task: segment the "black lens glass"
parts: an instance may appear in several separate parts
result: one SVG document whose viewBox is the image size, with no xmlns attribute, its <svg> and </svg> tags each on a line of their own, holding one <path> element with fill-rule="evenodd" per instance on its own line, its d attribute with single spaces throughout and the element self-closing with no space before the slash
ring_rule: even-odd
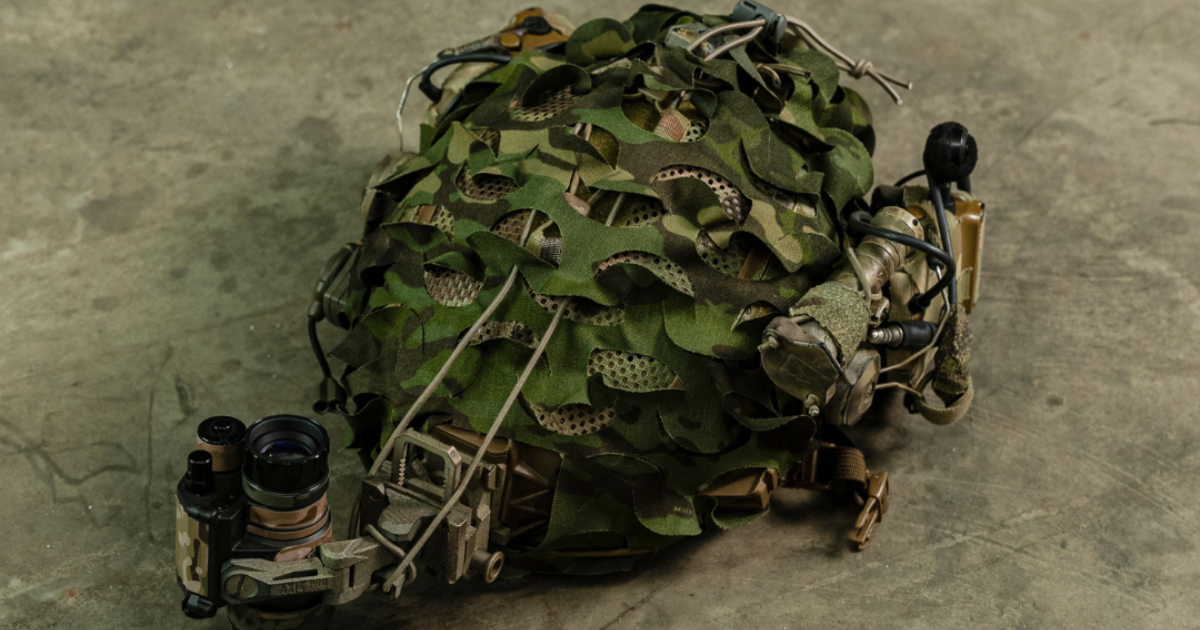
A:
<svg viewBox="0 0 1200 630">
<path fill-rule="evenodd" d="M 277 461 L 288 461 L 301 459 L 311 454 L 309 450 L 305 445 L 295 441 L 289 440 L 278 440 L 269 443 L 261 448 L 259 453 Z"/>
</svg>

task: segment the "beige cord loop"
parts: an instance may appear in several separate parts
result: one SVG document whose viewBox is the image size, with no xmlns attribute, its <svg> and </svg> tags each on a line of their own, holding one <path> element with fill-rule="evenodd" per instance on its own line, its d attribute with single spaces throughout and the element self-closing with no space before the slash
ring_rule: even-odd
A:
<svg viewBox="0 0 1200 630">
<path fill-rule="evenodd" d="M 688 46 L 686 50 L 693 53 L 704 41 L 714 36 L 727 31 L 758 27 L 762 27 L 767 23 L 762 19 L 732 23 L 712 28 L 699 35 L 696 40 L 692 41 Z"/>
<path fill-rule="evenodd" d="M 393 543 L 385 537 L 372 525 L 367 525 L 365 530 L 375 541 L 401 560 L 406 556 L 404 550 Z M 404 586 L 411 584 L 417 577 L 416 567 L 410 564 L 406 571 Z"/>
<path fill-rule="evenodd" d="M 863 59 L 856 61 L 829 43 L 804 21 L 787 16 L 788 24 L 792 31 L 814 49 L 822 49 L 832 55 L 838 68 L 857 80 L 867 75 L 885 90 L 898 106 L 904 103 L 892 85 L 912 90 L 912 83 L 903 81 L 876 69 L 870 61 Z M 726 24 L 705 31 L 687 46 L 688 52 L 694 52 L 703 42 L 716 35 L 733 30 L 754 29 L 751 33 L 720 46 L 706 57 L 706 61 L 717 57 L 733 48 L 747 44 L 755 38 L 764 30 L 766 22 L 763 18 L 749 21 Z"/>
<path fill-rule="evenodd" d="M 862 59 L 856 61 L 826 41 L 809 25 L 803 21 L 789 16 L 787 20 L 789 25 L 797 35 L 814 48 L 819 47 L 832 55 L 840 69 L 857 79 L 867 75 L 883 88 L 897 105 L 904 103 L 892 85 L 912 90 L 912 82 L 904 82 L 886 73 L 876 70 L 869 61 Z"/>
<path fill-rule="evenodd" d="M 873 71 L 873 64 L 869 61 L 865 59 L 860 59 L 847 71 L 849 75 L 856 79 L 860 79 L 864 76 Z"/>
<path fill-rule="evenodd" d="M 723 45 L 716 49 L 705 58 L 706 61 L 714 59 L 734 48 L 747 44 L 758 36 L 763 30 L 763 26 L 757 26 L 751 32 L 744 36 L 731 41 Z"/>
<path fill-rule="evenodd" d="M 432 64 L 429 64 L 419 72 L 409 77 L 405 84 L 396 112 L 397 127 L 398 131 L 400 152 L 404 152 L 404 139 L 403 112 L 413 82 L 425 72 Z"/>
</svg>

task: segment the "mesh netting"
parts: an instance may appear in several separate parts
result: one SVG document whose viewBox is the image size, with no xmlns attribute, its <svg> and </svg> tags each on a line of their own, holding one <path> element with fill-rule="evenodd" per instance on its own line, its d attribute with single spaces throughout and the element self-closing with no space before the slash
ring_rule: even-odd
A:
<svg viewBox="0 0 1200 630">
<path fill-rule="evenodd" d="M 660 200 L 652 197 L 641 195 L 627 194 L 626 198 L 613 221 L 613 225 L 619 227 L 638 227 L 654 223 L 668 213 Z M 601 214 L 607 215 L 607 211 Z"/>
<path fill-rule="evenodd" d="M 498 154 L 501 136 L 499 131 L 491 128 L 485 128 L 476 130 L 476 133 L 484 143 L 488 145 L 492 152 Z"/>
<path fill-rule="evenodd" d="M 613 350 L 602 350 L 598 349 L 593 351 L 589 358 L 588 369 L 588 376 L 597 374 L 601 375 L 606 386 L 612 389 L 630 392 L 649 392 L 670 389 L 676 378 L 675 372 L 663 362 L 651 356 Z"/>
<path fill-rule="evenodd" d="M 432 299 L 439 304 L 454 307 L 464 306 L 474 302 L 482 284 L 469 275 L 458 271 L 435 266 L 426 269 L 424 275 L 425 288 Z"/>
<path fill-rule="evenodd" d="M 608 425 L 612 422 L 616 414 L 614 408 L 597 409 L 587 404 L 568 404 L 557 407 L 552 407 L 540 405 L 529 405 L 529 409 L 537 422 L 543 427 L 556 433 L 573 436 L 584 435 L 596 432 Z"/>
<path fill-rule="evenodd" d="M 482 325 L 471 341 L 472 344 L 478 344 L 489 340 L 501 338 L 510 339 L 531 348 L 537 345 L 539 337 L 530 327 L 523 323 L 510 321 L 491 321 Z"/>
<path fill-rule="evenodd" d="M 538 122 L 550 119 L 570 109 L 574 102 L 574 98 L 571 86 L 567 86 L 558 90 L 546 92 L 538 96 L 532 104 L 522 106 L 519 100 L 514 100 L 511 105 L 513 119 L 528 122 Z"/>
<path fill-rule="evenodd" d="M 703 261 L 711 267 L 725 275 L 737 277 L 743 268 L 750 250 L 745 244 L 737 240 L 731 240 L 725 249 L 720 248 L 707 234 L 701 232 L 697 240 L 697 251 Z"/>
<path fill-rule="evenodd" d="M 722 209 L 729 218 L 739 224 L 743 222 L 750 209 L 750 202 L 731 182 L 720 175 L 711 171 L 697 167 L 685 165 L 675 165 L 662 170 L 657 173 L 651 178 L 651 182 L 688 178 L 698 179 L 708 185 L 718 197 Z"/>
<path fill-rule="evenodd" d="M 567 310 L 563 317 L 575 322 L 586 325 L 603 326 L 613 326 L 622 323 L 624 317 L 625 309 L 622 305 L 605 306 L 585 298 L 575 297 L 569 300 L 534 293 L 533 298 L 538 305 L 552 313 L 556 312 L 565 301 Z"/>
<path fill-rule="evenodd" d="M 708 126 L 706 122 L 697 120 L 692 122 L 687 131 L 681 140 L 681 142 L 693 142 L 700 139 L 706 132 Z"/>
<path fill-rule="evenodd" d="M 520 243 L 520 238 L 529 215 L 529 210 L 506 214 L 494 223 L 490 230 L 494 234 L 516 243 Z"/>
<path fill-rule="evenodd" d="M 485 173 L 472 176 L 468 167 L 464 166 L 460 172 L 456 182 L 459 189 L 468 198 L 484 201 L 493 201 L 512 193 L 519 187 L 516 181 L 512 178 L 500 175 Z"/>
<path fill-rule="evenodd" d="M 615 254 L 598 265 L 597 273 L 602 272 L 615 264 L 631 264 L 645 268 L 669 286 L 689 296 L 694 296 L 693 285 L 682 267 L 671 261 L 653 254 L 642 252 L 633 251 Z"/>
</svg>

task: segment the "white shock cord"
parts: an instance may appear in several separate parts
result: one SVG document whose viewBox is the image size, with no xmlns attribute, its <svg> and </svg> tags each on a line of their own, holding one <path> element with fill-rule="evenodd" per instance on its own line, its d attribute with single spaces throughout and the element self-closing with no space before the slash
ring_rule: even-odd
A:
<svg viewBox="0 0 1200 630">
<path fill-rule="evenodd" d="M 904 103 L 892 85 L 911 90 L 913 83 L 902 81 L 887 73 L 875 69 L 872 63 L 865 59 L 855 60 L 851 57 L 829 43 L 807 23 L 787 15 L 786 19 L 790 30 L 812 48 L 824 50 L 832 56 L 839 69 L 856 79 L 869 77 L 882 87 L 898 106 Z M 766 25 L 766 19 L 759 19 L 722 25 L 705 31 L 687 46 L 687 51 L 693 52 L 708 39 L 719 34 L 736 30 L 753 29 L 751 33 L 724 44 L 705 57 L 706 61 L 714 59 L 734 48 L 747 44 L 761 34 Z"/>
</svg>

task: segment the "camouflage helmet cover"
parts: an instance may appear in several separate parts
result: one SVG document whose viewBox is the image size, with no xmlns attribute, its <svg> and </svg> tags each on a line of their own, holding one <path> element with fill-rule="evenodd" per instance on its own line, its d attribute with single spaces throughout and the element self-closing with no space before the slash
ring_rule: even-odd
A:
<svg viewBox="0 0 1200 630">
<path fill-rule="evenodd" d="M 461 336 L 492 301 L 514 265 L 521 278 L 424 407 L 416 428 L 447 422 L 484 433 L 557 309 L 567 311 L 499 435 L 558 453 L 563 461 L 544 540 L 508 551 L 509 566 L 552 571 L 606 570 L 563 550 L 625 550 L 627 555 L 656 550 L 711 523 L 724 528 L 749 522 L 766 511 L 723 512 L 703 490 L 723 475 L 749 470 L 789 471 L 814 449 L 818 426 L 805 403 L 774 385 L 759 363 L 758 347 L 768 321 L 795 308 L 839 315 L 831 329 L 840 348 L 856 348 L 866 334 L 867 306 L 854 291 L 810 295 L 842 258 L 841 211 L 873 186 L 871 113 L 861 96 L 840 83 L 836 62 L 789 33 L 776 42 L 759 39 L 715 57 L 721 37 L 695 44 L 700 33 L 731 22 L 727 16 L 702 16 L 650 4 L 623 22 L 600 18 L 571 31 L 558 52 L 534 47 L 515 54 L 507 64 L 469 63 L 457 67 L 422 126 L 419 152 L 390 156 L 374 179 L 361 253 L 354 264 L 345 316 L 351 333 L 331 354 L 348 365 L 341 380 L 353 403 L 347 418 L 354 431 L 349 445 L 371 454 L 386 440 L 400 415 L 441 367 Z"/>
</svg>

